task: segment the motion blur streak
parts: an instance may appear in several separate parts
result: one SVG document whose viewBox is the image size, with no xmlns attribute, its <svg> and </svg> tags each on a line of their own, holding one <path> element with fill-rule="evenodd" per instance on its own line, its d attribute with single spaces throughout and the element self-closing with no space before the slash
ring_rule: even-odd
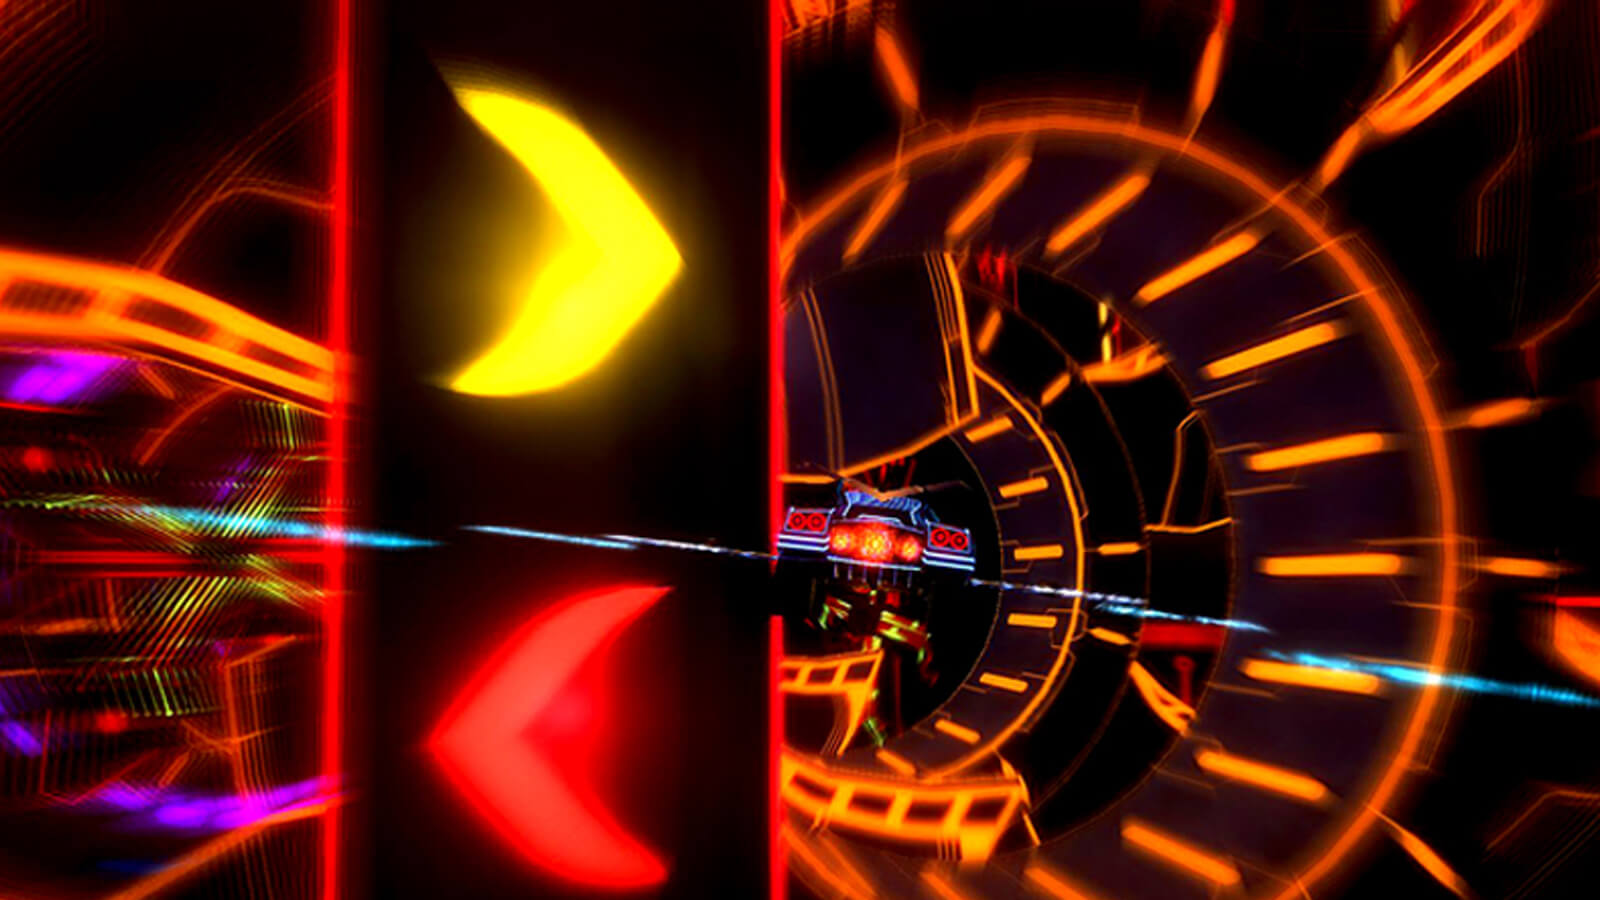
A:
<svg viewBox="0 0 1600 900">
<path fill-rule="evenodd" d="M 548 707 L 585 661 L 597 654 L 668 592 L 664 587 L 618 588 L 567 599 L 531 620 L 474 679 L 443 719 L 429 743 L 434 755 L 462 793 L 489 823 L 530 862 L 562 877 L 584 884 L 613 887 L 647 887 L 665 880 L 666 865 L 614 820 L 580 773 L 561 771 L 526 733 L 530 723 Z"/>
<path fill-rule="evenodd" d="M 680 255 L 654 215 L 604 153 L 580 128 L 546 107 L 495 91 L 453 85 L 461 107 L 514 157 L 542 187 L 568 229 L 568 238 L 537 275 L 519 314 L 496 344 L 456 377 L 450 386 L 461 393 L 491 396 L 510 396 L 560 387 L 596 367 L 656 301 L 683 265 Z"/>
<path fill-rule="evenodd" d="M 1457 673 L 1436 672 L 1419 666 L 1374 662 L 1302 652 L 1285 652 L 1270 650 L 1263 654 L 1272 659 L 1303 666 L 1369 675 L 1390 683 L 1411 686 L 1437 686 L 1469 693 L 1564 706 L 1587 708 L 1600 708 L 1600 698 L 1565 688 L 1529 683 L 1513 683 Z"/>
<path fill-rule="evenodd" d="M 220 300 L 151 272 L 72 258 L 0 248 L 0 286 L 28 283 L 46 284 L 90 296 L 90 301 L 44 311 L 23 311 L 0 304 L 0 335 L 73 341 L 110 340 L 159 349 L 227 370 L 294 394 L 326 402 L 332 398 L 331 375 L 335 360 L 331 351 L 249 315 Z M 256 347 L 288 359 L 287 363 L 255 351 Z M 192 336 L 197 327 L 205 332 L 203 339 Z"/>
<path fill-rule="evenodd" d="M 1545 11 L 1545 0 L 1480 0 L 1464 18 L 1461 24 L 1415 65 L 1399 83 L 1373 101 L 1364 114 L 1337 139 L 1320 164 L 1316 176 L 1316 183 L 1323 188 L 1338 178 L 1361 149 L 1378 137 L 1390 138 L 1414 128 L 1500 64 L 1521 46 Z"/>
<path fill-rule="evenodd" d="M 108 504 L 86 497 L 83 502 L 55 501 L 55 507 L 149 521 L 153 524 L 180 525 L 222 533 L 231 538 L 246 537 L 296 538 L 383 549 L 409 549 L 437 545 L 433 541 L 390 533 L 338 528 L 303 521 L 240 513 L 219 512 L 211 509 L 130 503 Z M 49 501 L 39 501 L 36 505 L 45 506 Z"/>
<path fill-rule="evenodd" d="M 1259 243 L 1261 235 L 1245 230 L 1215 245 L 1159 276 L 1139 289 L 1134 299 L 1140 304 L 1148 304 L 1221 267 L 1247 253 Z"/>
</svg>

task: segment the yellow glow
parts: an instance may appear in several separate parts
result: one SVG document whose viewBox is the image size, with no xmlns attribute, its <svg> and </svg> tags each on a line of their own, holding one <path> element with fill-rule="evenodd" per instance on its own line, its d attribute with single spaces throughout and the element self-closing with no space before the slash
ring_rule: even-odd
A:
<svg viewBox="0 0 1600 900">
<path fill-rule="evenodd" d="M 508 396 L 558 388 L 597 366 L 652 305 L 680 269 L 682 261 L 668 234 L 606 155 L 580 128 L 549 108 L 496 91 L 455 86 L 455 94 L 463 109 L 516 159 L 541 186 L 567 227 L 567 239 L 534 279 L 518 315 L 495 345 L 454 378 L 450 386 L 458 392 L 490 396 Z"/>
</svg>

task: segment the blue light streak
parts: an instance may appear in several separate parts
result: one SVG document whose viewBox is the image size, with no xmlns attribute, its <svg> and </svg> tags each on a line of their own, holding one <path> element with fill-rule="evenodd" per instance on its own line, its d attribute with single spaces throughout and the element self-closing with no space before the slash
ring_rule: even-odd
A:
<svg viewBox="0 0 1600 900">
<path fill-rule="evenodd" d="M 1419 666 L 1374 662 L 1302 652 L 1287 652 L 1268 650 L 1263 655 L 1275 660 L 1306 666 L 1369 674 L 1393 683 L 1414 686 L 1440 686 L 1464 692 L 1542 703 L 1583 708 L 1600 708 L 1600 698 L 1565 688 L 1531 683 L 1507 682 L 1458 673 L 1435 672 Z"/>
<path fill-rule="evenodd" d="M 278 538 L 297 538 L 379 549 L 410 549 L 437 546 L 439 542 L 393 533 L 329 527 L 304 521 L 215 511 L 201 508 L 132 504 L 97 507 L 106 510 L 123 511 L 144 516 L 171 519 L 195 528 L 230 532 L 243 536 Z"/>
</svg>

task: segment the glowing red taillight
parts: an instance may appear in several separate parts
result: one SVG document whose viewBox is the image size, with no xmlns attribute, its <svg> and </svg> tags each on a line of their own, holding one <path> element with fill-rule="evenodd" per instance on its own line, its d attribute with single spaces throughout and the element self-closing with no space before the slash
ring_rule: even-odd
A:
<svg viewBox="0 0 1600 900">
<path fill-rule="evenodd" d="M 922 551 L 922 544 L 917 538 L 910 536 L 904 536 L 899 541 L 896 547 L 896 555 L 901 561 L 909 563 L 915 562 L 920 558 Z"/>
<path fill-rule="evenodd" d="M 888 561 L 894 554 L 895 546 L 894 536 L 889 529 L 881 527 L 868 527 L 863 530 L 858 556 L 863 559 L 876 562 Z"/>
<path fill-rule="evenodd" d="M 855 528 L 844 526 L 837 526 L 832 529 L 829 539 L 829 547 L 832 552 L 842 555 L 854 555 L 859 543 Z"/>
</svg>

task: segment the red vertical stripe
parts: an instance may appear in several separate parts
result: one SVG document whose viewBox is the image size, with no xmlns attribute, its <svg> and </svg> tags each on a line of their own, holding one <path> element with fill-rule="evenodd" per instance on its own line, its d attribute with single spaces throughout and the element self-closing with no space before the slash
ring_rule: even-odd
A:
<svg viewBox="0 0 1600 900">
<path fill-rule="evenodd" d="M 786 470 L 786 434 L 783 389 L 783 360 L 780 257 L 781 235 L 781 197 L 780 193 L 782 116 L 781 63 L 784 13 L 783 0 L 768 0 L 768 134 L 769 150 L 768 173 L 768 328 L 769 358 L 768 391 L 768 437 L 769 463 L 768 536 L 774 543 L 782 522 L 783 502 L 781 475 Z M 786 860 L 780 834 L 782 810 L 779 794 L 779 777 L 783 736 L 783 708 L 778 686 L 783 643 L 783 623 L 780 615 L 771 617 L 769 639 L 769 773 L 769 900 L 785 900 L 787 892 Z"/>
<path fill-rule="evenodd" d="M 348 428 L 351 279 L 350 246 L 352 92 L 351 56 L 353 0 L 336 0 L 334 18 L 335 51 L 332 112 L 333 116 L 331 258 L 328 303 L 327 343 L 335 358 L 335 382 L 328 423 L 328 469 L 324 523 L 331 529 L 342 529 L 346 523 Z M 325 643 L 322 705 L 323 735 L 321 771 L 331 785 L 342 780 L 344 768 L 344 707 L 346 556 L 343 541 L 333 540 L 324 543 L 324 635 Z M 341 807 L 336 803 L 329 805 L 322 819 L 323 838 L 322 897 L 333 900 L 341 895 Z"/>
</svg>

